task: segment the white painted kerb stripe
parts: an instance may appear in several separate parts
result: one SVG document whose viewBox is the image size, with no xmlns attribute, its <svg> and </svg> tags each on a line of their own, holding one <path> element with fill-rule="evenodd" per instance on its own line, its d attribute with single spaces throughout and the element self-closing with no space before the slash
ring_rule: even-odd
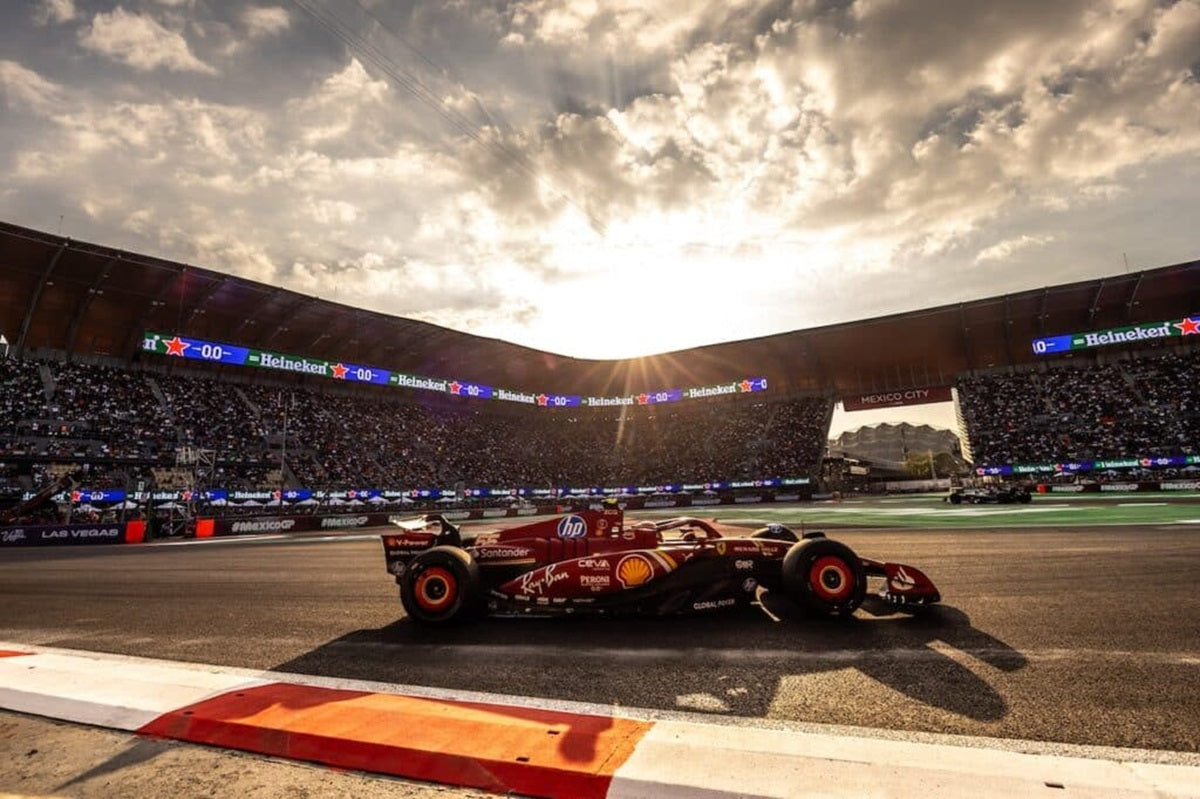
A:
<svg viewBox="0 0 1200 799">
<path fill-rule="evenodd" d="M 266 684 L 271 681 L 213 671 L 182 669 L 147 663 L 133 664 L 126 661 L 76 654 L 35 653 L 21 656 L 0 658 L 0 708 L 81 723 L 133 731 L 166 713 L 228 691 Z"/>
<path fill-rule="evenodd" d="M 618 770 L 607 795 L 612 799 L 634 799 L 640 797 L 827 797 L 831 799 L 878 796 L 929 799 L 933 797 L 996 797 L 1055 795 L 1047 783 L 1064 786 L 1067 797 L 1200 797 L 1200 769 L 1193 767 L 1120 762 L 876 739 L 661 721 L 642 739 L 631 758 Z"/>
</svg>

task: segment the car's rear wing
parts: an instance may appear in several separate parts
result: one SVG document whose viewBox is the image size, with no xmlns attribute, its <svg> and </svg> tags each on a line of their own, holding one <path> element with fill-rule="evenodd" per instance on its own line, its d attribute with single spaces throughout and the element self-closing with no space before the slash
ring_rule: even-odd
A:
<svg viewBox="0 0 1200 799">
<path fill-rule="evenodd" d="M 459 527 L 453 524 L 441 514 L 419 514 L 407 516 L 389 516 L 388 522 L 393 525 L 408 533 L 423 531 L 428 531 L 430 527 L 436 525 L 438 529 L 435 534 L 435 545 L 449 544 L 462 547 L 462 535 Z"/>
<path fill-rule="evenodd" d="M 398 578 L 408 561 L 417 554 L 434 546 L 447 545 L 462 547 L 463 541 L 460 529 L 440 514 L 422 514 L 406 516 L 390 516 L 388 522 L 400 531 L 381 534 L 387 569 L 392 574 Z"/>
</svg>

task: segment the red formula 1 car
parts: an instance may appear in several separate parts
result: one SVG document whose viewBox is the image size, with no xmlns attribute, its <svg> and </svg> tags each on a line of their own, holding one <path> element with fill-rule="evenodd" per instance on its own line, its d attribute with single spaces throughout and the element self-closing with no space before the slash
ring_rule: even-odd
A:
<svg viewBox="0 0 1200 799">
<path fill-rule="evenodd" d="M 710 522 L 684 517 L 625 525 L 621 508 L 609 507 L 563 515 L 465 539 L 459 529 L 437 514 L 394 521 L 401 531 L 382 535 L 388 571 L 395 577 L 406 614 L 416 622 L 434 624 L 484 615 L 635 613 L 662 615 L 711 611 L 751 603 L 764 591 L 781 591 L 806 610 L 816 615 L 847 617 L 865 600 L 869 578 L 883 578 L 878 596 L 900 610 L 914 611 L 941 600 L 934 583 L 915 567 L 861 558 L 845 545 L 814 531 L 800 536 L 783 525 L 770 525 L 740 538 L 723 537 Z"/>
</svg>

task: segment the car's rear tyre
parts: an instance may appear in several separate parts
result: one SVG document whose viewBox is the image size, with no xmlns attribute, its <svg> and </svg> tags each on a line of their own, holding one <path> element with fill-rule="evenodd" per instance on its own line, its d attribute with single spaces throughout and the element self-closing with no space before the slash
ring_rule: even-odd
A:
<svg viewBox="0 0 1200 799">
<path fill-rule="evenodd" d="M 439 546 L 418 554 L 408 564 L 400 580 L 400 595 L 402 604 L 408 617 L 421 624 L 439 624 L 464 620 L 478 614 L 483 604 L 479 568 L 471 554 L 457 547 Z"/>
<path fill-rule="evenodd" d="M 961 494 L 951 494 L 949 497 L 949 503 L 956 505 L 962 504 L 963 498 Z"/>
<path fill-rule="evenodd" d="M 783 585 L 790 598 L 811 614 L 835 617 L 848 617 L 861 605 L 866 595 L 867 577 L 860 558 L 846 545 L 830 539 L 816 538 L 801 541 L 793 546 L 784 557 L 782 568 Z"/>
</svg>

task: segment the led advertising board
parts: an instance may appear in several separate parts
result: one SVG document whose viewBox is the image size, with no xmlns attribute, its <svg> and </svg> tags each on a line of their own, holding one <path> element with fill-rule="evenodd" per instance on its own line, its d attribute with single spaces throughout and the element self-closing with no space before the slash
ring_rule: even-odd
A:
<svg viewBox="0 0 1200 799">
<path fill-rule="evenodd" d="M 1052 355 L 1098 347 L 1168 338 L 1174 338 L 1191 335 L 1200 335 L 1200 314 L 1193 314 L 1181 319 L 1113 328 L 1089 332 L 1067 334 L 1033 339 L 1032 345 L 1034 353 L 1038 355 Z"/>
<path fill-rule="evenodd" d="M 477 399 L 506 401 L 551 408 L 602 407 L 629 405 L 651 405 L 716 396 L 767 391 L 767 377 L 749 377 L 714 385 L 643 392 L 636 395 L 595 397 L 570 394 L 513 391 L 469 381 L 414 375 L 348 362 L 333 362 L 146 330 L 142 348 L 144 352 L 216 363 L 280 370 L 344 381 L 431 391 Z"/>
</svg>

